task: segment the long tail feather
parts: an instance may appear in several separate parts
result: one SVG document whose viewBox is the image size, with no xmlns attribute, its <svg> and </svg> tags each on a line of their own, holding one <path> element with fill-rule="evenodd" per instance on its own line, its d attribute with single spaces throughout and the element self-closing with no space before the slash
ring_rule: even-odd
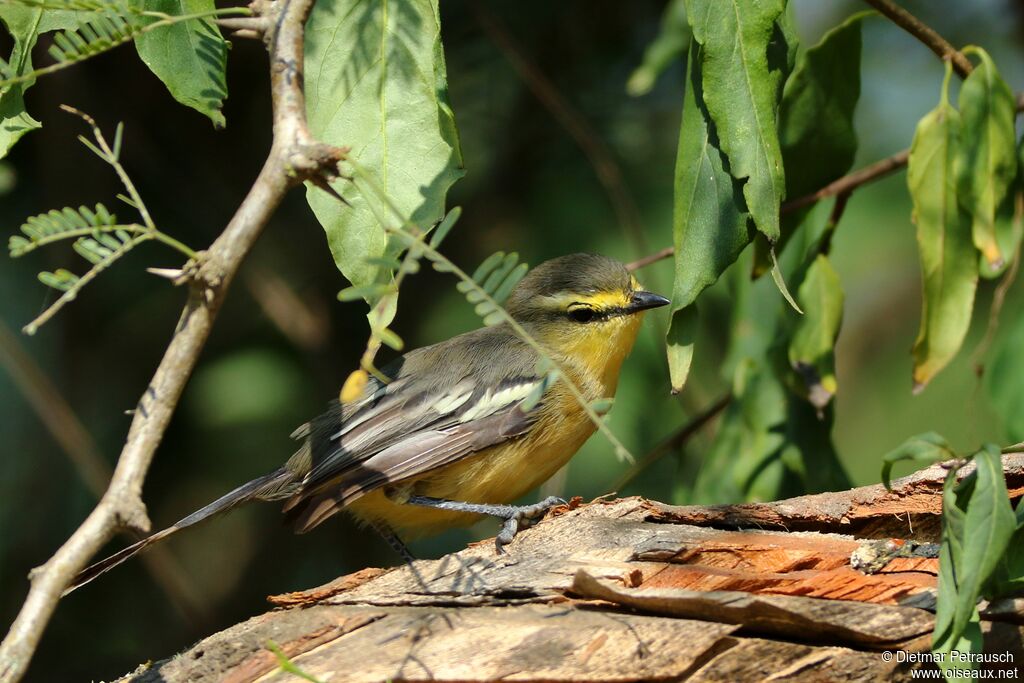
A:
<svg viewBox="0 0 1024 683">
<path fill-rule="evenodd" d="M 218 514 L 228 511 L 241 504 L 254 500 L 276 500 L 287 497 L 294 493 L 298 485 L 293 474 L 284 467 L 274 472 L 246 483 L 180 520 L 171 526 L 155 533 L 82 570 L 73 580 L 62 595 L 66 595 L 102 575 L 152 545 L 183 529 L 190 527 Z"/>
</svg>

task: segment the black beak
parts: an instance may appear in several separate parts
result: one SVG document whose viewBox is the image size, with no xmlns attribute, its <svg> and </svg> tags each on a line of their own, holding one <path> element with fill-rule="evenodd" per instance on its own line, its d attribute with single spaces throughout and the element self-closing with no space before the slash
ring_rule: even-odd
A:
<svg viewBox="0 0 1024 683">
<path fill-rule="evenodd" d="M 645 291 L 637 291 L 632 296 L 628 309 L 629 313 L 634 313 L 663 306 L 670 304 L 670 300 L 660 295 Z"/>
</svg>

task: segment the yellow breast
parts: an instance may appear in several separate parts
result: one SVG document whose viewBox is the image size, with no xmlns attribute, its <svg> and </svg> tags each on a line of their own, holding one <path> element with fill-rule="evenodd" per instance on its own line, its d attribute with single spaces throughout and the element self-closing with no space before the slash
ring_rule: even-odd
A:
<svg viewBox="0 0 1024 683">
<path fill-rule="evenodd" d="M 503 504 L 514 501 L 541 484 L 567 463 L 597 428 L 563 382 L 557 382 L 551 387 L 542 404 L 538 421 L 526 435 L 487 449 L 457 462 L 393 486 L 387 495 L 381 490 L 370 492 L 350 504 L 348 510 L 364 521 L 385 523 L 404 537 L 422 535 L 457 526 L 468 526 L 480 520 L 479 515 L 401 504 L 403 498 L 414 495 L 465 502 Z M 633 345 L 641 315 L 625 317 L 612 335 L 582 335 L 561 341 L 557 361 L 589 401 L 614 396 L 621 364 Z"/>
</svg>

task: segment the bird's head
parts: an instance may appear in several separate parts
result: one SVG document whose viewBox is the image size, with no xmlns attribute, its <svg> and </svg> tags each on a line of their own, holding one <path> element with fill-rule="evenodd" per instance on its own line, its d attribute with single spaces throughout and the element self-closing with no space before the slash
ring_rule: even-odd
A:
<svg viewBox="0 0 1024 683">
<path fill-rule="evenodd" d="M 557 354 L 595 364 L 617 360 L 614 370 L 632 347 L 644 311 L 671 303 L 664 297 L 646 291 L 621 262 L 599 255 L 577 253 L 549 260 L 533 268 L 514 289 L 506 305 L 510 314 L 548 348 Z"/>
</svg>

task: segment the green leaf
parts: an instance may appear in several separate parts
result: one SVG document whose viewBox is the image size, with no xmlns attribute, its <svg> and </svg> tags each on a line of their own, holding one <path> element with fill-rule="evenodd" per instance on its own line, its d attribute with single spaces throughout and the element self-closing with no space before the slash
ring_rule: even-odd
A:
<svg viewBox="0 0 1024 683">
<path fill-rule="evenodd" d="M 943 487 L 942 530 L 939 559 L 938 591 L 935 627 L 933 631 L 932 650 L 936 652 L 956 649 L 962 651 L 970 651 L 970 641 L 952 633 L 952 625 L 955 618 L 957 605 L 956 566 L 961 565 L 963 552 L 963 539 L 965 516 L 964 511 L 974 479 L 973 475 L 964 479 L 963 486 L 957 486 L 958 468 L 952 468 L 946 476 Z M 962 499 L 962 506 L 958 501 Z"/>
<path fill-rule="evenodd" d="M 853 165 L 858 144 L 853 119 L 860 92 L 861 42 L 861 21 L 874 13 L 862 12 L 852 16 L 825 34 L 821 41 L 798 56 L 794 70 L 786 82 L 779 111 L 779 137 L 786 181 L 786 196 L 791 199 L 801 197 L 817 190 L 847 173 Z M 780 254 L 789 238 L 806 217 L 812 207 L 805 207 L 782 216 L 780 241 L 775 252 Z M 757 240 L 754 274 L 758 276 L 772 268 L 766 240 Z"/>
<path fill-rule="evenodd" d="M 673 222 L 675 253 L 675 270 L 671 321 L 667 337 L 669 366 L 673 391 L 681 390 L 688 376 L 697 324 L 697 315 L 694 303 L 701 292 L 716 281 L 722 272 L 737 258 L 752 237 L 741 184 L 730 176 L 725 158 L 720 149 L 716 129 L 704 104 L 700 45 L 694 40 L 690 46 L 678 149 L 676 161 Z"/>
<path fill-rule="evenodd" d="M 994 279 L 1002 275 L 1008 270 L 1013 260 L 1024 233 L 1024 220 L 1018 217 L 1016 208 L 1018 191 L 1012 188 L 1006 195 L 996 211 L 995 220 L 995 231 L 996 241 L 1000 251 L 1005 257 L 1002 263 L 998 267 L 991 265 L 983 255 L 979 254 L 979 275 L 986 279 Z M 1016 182 L 1018 188 L 1022 182 L 1021 175 L 1024 170 L 1018 160 L 1018 178 Z"/>
<path fill-rule="evenodd" d="M 933 640 L 933 651 L 946 652 L 957 647 L 966 634 L 973 642 L 970 625 L 977 612 L 977 601 L 983 594 L 983 588 L 998 567 L 1017 526 L 1016 517 L 1010 503 L 1003 472 L 1000 448 L 989 443 L 973 457 L 977 469 L 958 485 L 955 501 L 948 497 L 944 499 L 944 519 L 950 512 L 947 501 L 958 510 L 952 513 L 950 526 L 944 523 L 943 536 L 944 545 L 947 535 L 960 535 L 957 539 L 950 538 L 952 551 L 949 556 L 952 572 L 944 571 L 940 549 L 940 594 Z M 949 590 L 951 581 L 955 587 L 955 593 Z"/>
<path fill-rule="evenodd" d="M 836 393 L 837 385 L 835 373 L 834 348 L 842 320 L 844 297 L 839 277 L 826 255 L 818 254 L 811 264 L 798 291 L 798 298 L 805 314 L 799 318 L 789 344 L 788 355 L 790 365 L 803 381 L 807 399 L 818 411 L 822 411 Z"/>
<path fill-rule="evenodd" d="M 923 273 L 923 299 L 921 325 L 913 350 L 913 379 L 915 392 L 920 391 L 958 352 L 970 323 L 978 275 L 978 260 L 971 237 L 970 218 L 962 210 L 958 198 L 955 168 L 961 142 L 961 122 L 959 113 L 948 104 L 948 90 L 951 68 L 948 62 L 939 105 L 919 121 L 911 147 L 907 175 L 917 229 L 917 237 Z"/>
<path fill-rule="evenodd" d="M 881 477 L 883 483 L 886 488 L 891 490 L 891 472 L 895 462 L 910 461 L 916 464 L 928 465 L 945 460 L 955 458 L 956 454 L 945 439 L 936 432 L 926 432 L 912 437 L 884 456 Z"/>
<path fill-rule="evenodd" d="M 135 40 L 137 50 L 141 59 L 165 85 L 175 100 L 209 117 L 216 128 L 223 128 L 226 122 L 221 110 L 228 93 L 225 74 L 227 45 L 212 18 L 203 18 L 178 23 L 153 30 L 139 36 Z M 212 11 L 216 8 L 213 0 L 133 0 L 134 5 L 148 11 L 155 11 L 177 16 Z"/>
<path fill-rule="evenodd" d="M 444 219 L 438 225 L 431 236 L 429 244 L 436 249 L 442 242 L 458 220 L 462 211 L 461 207 L 456 206 L 448 212 Z"/>
<path fill-rule="evenodd" d="M 1002 204 L 1016 175 L 1015 132 L 1015 100 L 1011 90 L 1001 77 L 987 52 L 980 47 L 970 46 L 964 52 L 974 52 L 981 61 L 965 80 L 960 90 L 959 99 L 962 121 L 962 144 L 958 150 L 959 190 L 962 203 L 971 215 L 971 229 L 974 243 L 990 267 L 998 270 L 1009 255 L 1002 253 L 996 234 L 996 215 L 998 207 Z"/>
<path fill-rule="evenodd" d="M 826 33 L 820 42 L 799 55 L 793 73 L 786 82 L 779 112 L 779 136 L 785 171 L 786 197 L 794 198 L 810 193 L 845 174 L 853 165 L 858 143 L 853 119 L 860 93 L 861 21 L 874 12 L 863 12 L 854 15 Z"/>
<path fill-rule="evenodd" d="M 361 183 L 347 185 L 344 180 L 335 181 L 334 188 L 352 204 L 350 209 L 311 184 L 307 186 L 307 200 L 323 227 L 338 269 L 356 286 L 367 285 L 387 275 L 365 261 L 368 256 L 395 255 L 401 246 L 389 241 L 381 219 L 396 229 L 404 223 L 390 210 L 392 206 L 407 220 L 425 229 L 444 218 L 444 200 L 448 187 L 464 174 L 453 114 L 447 100 L 446 70 L 441 41 L 437 0 L 400 0 L 384 3 L 373 0 L 321 0 L 315 4 L 306 27 L 305 83 L 309 124 L 313 136 L 329 144 L 350 147 L 349 157 L 369 174 L 389 200 L 385 203 Z"/>
<path fill-rule="evenodd" d="M 705 102 L 718 131 L 722 150 L 728 158 L 731 175 L 738 180 L 744 180 L 743 193 L 757 229 L 773 243 L 779 239 L 779 209 L 785 190 L 784 172 L 776 124 L 776 114 L 782 82 L 782 71 L 770 69 L 768 59 L 769 46 L 785 8 L 785 0 L 687 0 L 686 9 L 694 37 L 704 48 L 701 54 Z"/>
<path fill-rule="evenodd" d="M 8 3 L 0 3 L 0 20 L 14 40 L 13 51 L 7 61 L 5 72 L 0 78 L 19 76 L 33 71 L 31 54 L 39 35 L 49 31 L 75 29 L 79 24 L 77 13 L 72 11 L 51 10 Z M 5 157 L 13 145 L 26 133 L 41 127 L 41 123 L 26 113 L 23 96 L 26 90 L 34 84 L 35 78 L 0 88 L 0 158 Z"/>
<path fill-rule="evenodd" d="M 375 331 L 383 343 L 393 350 L 400 352 L 404 349 L 404 342 L 399 335 L 389 328 L 381 328 Z"/>
<path fill-rule="evenodd" d="M 378 299 L 387 295 L 397 293 L 393 284 L 374 283 L 369 285 L 348 287 L 340 291 L 337 296 L 338 300 L 344 302 L 357 301 L 361 299 L 369 301 Z M 391 323 L 389 319 L 385 324 Z"/>
<path fill-rule="evenodd" d="M 630 76 L 626 85 L 626 92 L 632 96 L 640 96 L 649 92 L 663 71 L 675 60 L 684 54 L 691 37 L 689 26 L 686 19 L 684 0 L 670 0 L 663 13 L 658 35 L 646 48 L 641 65 L 636 68 Z"/>
</svg>

